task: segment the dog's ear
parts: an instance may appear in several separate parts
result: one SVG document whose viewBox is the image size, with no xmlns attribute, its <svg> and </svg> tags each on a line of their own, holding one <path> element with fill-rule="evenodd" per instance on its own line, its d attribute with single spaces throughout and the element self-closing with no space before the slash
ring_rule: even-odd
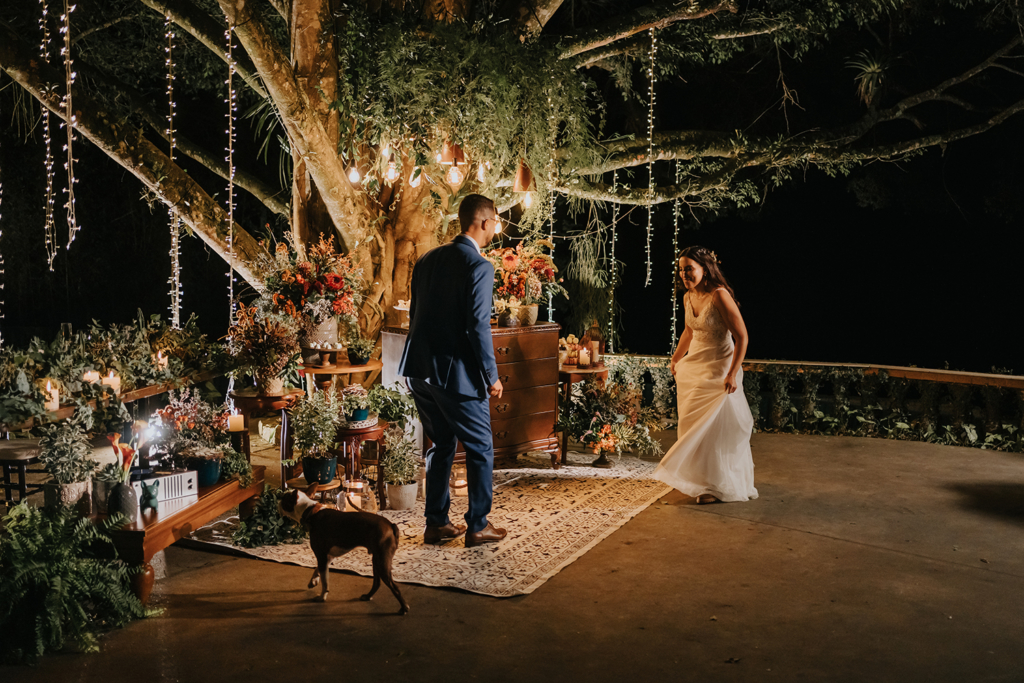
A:
<svg viewBox="0 0 1024 683">
<path fill-rule="evenodd" d="M 306 489 L 305 493 L 308 497 L 312 498 L 317 491 L 320 483 L 313 483 Z"/>
<path fill-rule="evenodd" d="M 279 500 L 279 504 L 282 510 L 289 513 L 294 512 L 298 497 L 298 489 L 292 489 L 284 494 Z"/>
</svg>

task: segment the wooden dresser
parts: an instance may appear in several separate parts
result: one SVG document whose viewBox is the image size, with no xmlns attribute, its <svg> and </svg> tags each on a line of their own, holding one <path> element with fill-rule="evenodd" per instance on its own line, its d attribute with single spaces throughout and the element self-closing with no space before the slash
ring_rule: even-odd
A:
<svg viewBox="0 0 1024 683">
<path fill-rule="evenodd" d="M 559 468 L 559 447 L 554 430 L 558 391 L 558 324 L 539 323 L 533 326 L 514 328 L 491 327 L 499 378 L 504 389 L 502 398 L 489 400 L 494 444 L 495 461 L 514 460 L 518 455 L 531 451 L 549 452 L 553 467 Z M 400 359 L 407 329 L 387 326 L 384 337 L 385 383 L 389 383 L 397 372 L 397 359 L 389 369 L 388 357 Z M 464 462 L 465 450 L 460 442 L 456 456 L 456 462 Z"/>
</svg>

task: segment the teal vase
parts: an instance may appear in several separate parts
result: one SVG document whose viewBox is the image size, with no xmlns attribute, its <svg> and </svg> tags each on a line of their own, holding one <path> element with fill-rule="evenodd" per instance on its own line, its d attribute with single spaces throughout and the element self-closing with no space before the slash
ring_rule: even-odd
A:
<svg viewBox="0 0 1024 683">
<path fill-rule="evenodd" d="M 221 459 L 194 458 L 189 460 L 188 464 L 189 468 L 195 470 L 197 474 L 197 484 L 200 488 L 214 486 L 220 479 L 221 467 Z"/>
<path fill-rule="evenodd" d="M 368 419 L 369 413 L 369 409 L 357 409 L 346 414 L 346 420 L 349 422 L 358 422 L 363 421 Z"/>
<path fill-rule="evenodd" d="M 337 458 L 316 458 L 302 457 L 303 474 L 308 484 L 309 483 L 329 484 L 334 480 L 337 466 Z"/>
</svg>

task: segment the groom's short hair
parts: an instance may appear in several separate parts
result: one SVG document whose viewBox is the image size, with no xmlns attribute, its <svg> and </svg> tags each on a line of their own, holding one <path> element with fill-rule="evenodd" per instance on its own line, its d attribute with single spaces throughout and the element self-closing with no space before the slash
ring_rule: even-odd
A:
<svg viewBox="0 0 1024 683">
<path fill-rule="evenodd" d="M 464 198 L 461 203 L 458 211 L 458 215 L 462 232 L 466 232 L 478 219 L 486 217 L 485 215 L 488 210 L 496 212 L 496 209 L 493 200 L 480 194 L 471 194 Z"/>
</svg>

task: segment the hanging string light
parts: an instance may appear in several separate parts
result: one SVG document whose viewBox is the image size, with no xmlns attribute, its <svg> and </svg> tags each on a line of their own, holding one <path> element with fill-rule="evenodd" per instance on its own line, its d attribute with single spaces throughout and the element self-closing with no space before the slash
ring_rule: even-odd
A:
<svg viewBox="0 0 1024 683">
<path fill-rule="evenodd" d="M 69 230 L 69 237 L 67 249 L 69 249 L 80 228 L 76 221 L 74 187 L 75 182 L 73 149 L 74 133 L 74 127 L 77 122 L 73 111 L 72 98 L 72 87 L 76 77 L 71 56 L 70 21 L 70 16 L 76 5 L 69 4 L 69 0 L 64 0 L 64 11 L 61 17 L 62 24 L 63 44 L 61 51 L 64 61 L 66 90 L 61 104 L 64 115 L 67 138 L 65 149 L 67 156 L 65 167 L 68 177 L 65 207 L 67 211 L 67 219 Z"/>
<path fill-rule="evenodd" d="M 609 299 L 609 312 L 608 319 L 607 348 L 609 353 L 614 353 L 615 329 L 615 288 L 618 282 L 618 271 L 616 259 L 617 225 L 619 214 L 619 202 L 612 202 L 611 242 L 610 252 L 611 270 L 611 277 Z M 617 169 L 613 172 L 612 195 L 617 193 Z"/>
<path fill-rule="evenodd" d="M 676 284 L 678 276 L 677 272 L 676 259 L 679 249 L 678 241 L 679 231 L 680 201 L 677 197 L 674 201 L 673 212 L 673 239 L 671 280 L 672 290 L 672 311 L 671 336 L 669 354 L 674 352 L 677 339 L 678 293 Z M 682 169 L 681 161 L 677 159 L 675 165 L 675 182 L 677 186 L 681 183 Z"/>
<path fill-rule="evenodd" d="M 4 306 L 3 292 L 5 283 L 5 267 L 2 250 L 3 241 L 2 224 L 3 176 L 2 169 L 0 169 L 0 321 L 4 318 L 3 308 Z M 2 327 L 0 327 L 0 347 L 3 347 L 3 342 Z"/>
<path fill-rule="evenodd" d="M 237 100 L 235 91 L 233 87 L 233 76 L 235 72 L 235 67 L 233 59 L 233 26 L 229 25 L 225 33 L 227 45 L 228 76 L 226 81 L 228 110 L 226 115 L 227 119 L 227 157 L 228 169 L 227 220 L 228 272 L 229 316 L 228 321 L 230 325 L 234 323 L 235 302 L 234 297 L 234 284 L 235 280 L 233 240 L 234 230 L 234 183 L 235 167 L 233 161 L 233 157 L 235 138 L 235 118 L 237 110 Z"/>
<path fill-rule="evenodd" d="M 53 264 L 57 251 L 54 215 L 54 184 L 51 124 L 51 112 L 44 106 L 42 110 L 43 135 L 45 151 L 44 167 L 46 179 L 46 189 L 44 207 L 44 225 L 45 245 L 49 270 L 53 272 Z M 42 30 L 42 37 L 40 51 L 43 63 L 49 64 L 50 58 L 50 36 L 46 0 L 40 0 L 41 10 L 40 26 Z"/>
<path fill-rule="evenodd" d="M 180 265 L 180 218 L 174 206 L 170 206 L 169 212 L 171 275 L 169 279 L 171 304 L 169 308 L 171 312 L 171 326 L 176 329 L 180 328 L 181 280 Z M 168 108 L 167 127 L 167 136 L 169 143 L 169 160 L 173 164 L 176 141 L 174 123 L 175 105 L 173 88 L 175 80 L 173 58 L 173 48 L 175 35 L 170 13 L 166 13 L 165 18 L 165 34 L 167 39 L 166 54 Z"/>
<path fill-rule="evenodd" d="M 653 148 L 655 89 L 656 77 L 655 72 L 657 45 L 656 29 L 650 28 L 651 43 L 649 77 L 649 103 L 648 126 L 648 172 L 649 176 L 648 199 L 648 220 L 646 246 L 647 260 L 645 287 L 650 285 L 652 268 L 651 255 L 651 244 L 653 228 L 653 205 L 655 184 L 653 172 L 654 161 Z"/>
<path fill-rule="evenodd" d="M 549 131 L 550 137 L 548 171 L 549 227 L 549 240 L 552 245 L 549 250 L 552 261 L 554 257 L 554 232 L 556 195 L 554 189 L 557 169 L 554 155 L 557 144 L 558 124 L 552 93 L 556 85 L 555 74 L 551 75 L 552 80 L 548 93 L 549 117 Z M 554 316 L 553 293 L 549 290 L 548 297 L 548 322 L 554 322 Z"/>
</svg>

